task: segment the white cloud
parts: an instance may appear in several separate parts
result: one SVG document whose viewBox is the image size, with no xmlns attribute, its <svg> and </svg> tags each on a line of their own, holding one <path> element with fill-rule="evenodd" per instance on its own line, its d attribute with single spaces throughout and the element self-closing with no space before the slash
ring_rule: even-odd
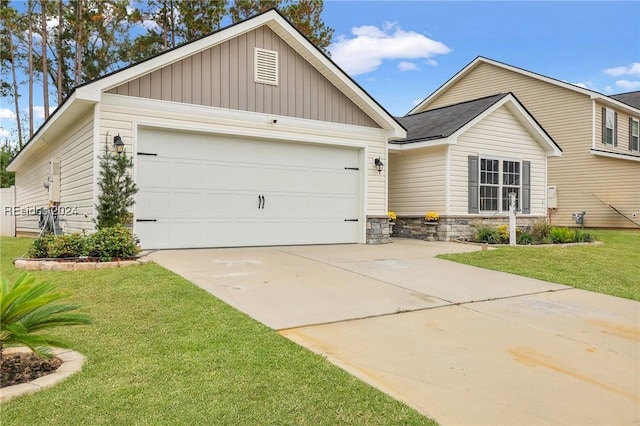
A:
<svg viewBox="0 0 640 426">
<path fill-rule="evenodd" d="M 11 135 L 11 132 L 10 132 L 4 128 L 0 128 L 0 137 L 6 137 Z"/>
<path fill-rule="evenodd" d="M 351 32 L 356 37 L 338 36 L 329 48 L 333 60 L 349 74 L 353 76 L 374 71 L 382 64 L 384 60 L 421 59 L 429 60 L 434 55 L 451 53 L 451 49 L 441 42 L 433 40 L 421 34 L 411 31 L 404 31 L 395 23 L 385 22 L 381 28 L 369 25 L 352 28 Z"/>
<path fill-rule="evenodd" d="M 424 61 L 426 62 L 425 63 L 431 66 L 437 66 L 438 64 L 438 62 L 433 59 L 428 59 Z"/>
<path fill-rule="evenodd" d="M 419 68 L 415 63 L 404 61 L 402 61 L 398 63 L 398 69 L 401 71 L 408 71 L 419 70 Z"/>
<path fill-rule="evenodd" d="M 11 109 L 5 108 L 0 108 L 0 119 L 15 119 L 15 114 Z"/>
<path fill-rule="evenodd" d="M 606 94 L 607 93 L 613 93 L 614 91 L 612 87 L 608 85 L 609 86 L 606 86 L 604 90 Z"/>
<path fill-rule="evenodd" d="M 617 87 L 618 87 L 626 91 L 635 91 L 640 90 L 640 81 L 639 81 L 617 80 L 615 83 Z"/>
<path fill-rule="evenodd" d="M 36 105 L 33 107 L 33 111 L 34 119 L 44 119 L 44 106 L 40 105 Z M 58 107 L 54 105 L 49 107 L 49 114 L 52 114 L 55 110 Z"/>
<path fill-rule="evenodd" d="M 625 75 L 636 75 L 640 76 L 640 62 L 635 62 L 628 66 L 621 66 L 610 68 L 603 70 L 603 72 L 613 77 Z"/>
<path fill-rule="evenodd" d="M 417 99 L 412 101 L 412 104 L 414 107 L 420 104 L 424 99 Z"/>
<path fill-rule="evenodd" d="M 579 82 L 577 83 L 570 83 L 573 84 L 575 86 L 581 87 L 582 88 L 586 88 L 584 89 L 588 88 L 586 83 L 583 83 Z"/>
</svg>

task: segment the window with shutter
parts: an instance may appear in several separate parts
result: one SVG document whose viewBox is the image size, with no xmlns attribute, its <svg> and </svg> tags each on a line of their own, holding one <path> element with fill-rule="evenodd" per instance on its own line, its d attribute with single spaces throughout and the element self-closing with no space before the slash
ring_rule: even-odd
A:
<svg viewBox="0 0 640 426">
<path fill-rule="evenodd" d="M 605 107 L 603 115 L 604 122 L 603 123 L 603 143 L 610 145 L 614 145 L 616 140 L 615 129 L 616 131 L 616 114 L 612 109 L 606 108 Z"/>
<path fill-rule="evenodd" d="M 630 118 L 630 132 L 629 149 L 632 151 L 640 151 L 640 121 L 634 118 Z"/>
<path fill-rule="evenodd" d="M 515 193 L 518 208 L 525 214 L 530 214 L 530 161 L 504 160 L 469 156 L 468 164 L 469 182 L 469 213 L 494 212 L 509 212 L 509 193 Z"/>
<path fill-rule="evenodd" d="M 257 48 L 254 49 L 254 78 L 256 83 L 259 83 L 273 85 L 278 85 L 279 74 L 278 59 L 278 52 L 274 51 Z"/>
</svg>

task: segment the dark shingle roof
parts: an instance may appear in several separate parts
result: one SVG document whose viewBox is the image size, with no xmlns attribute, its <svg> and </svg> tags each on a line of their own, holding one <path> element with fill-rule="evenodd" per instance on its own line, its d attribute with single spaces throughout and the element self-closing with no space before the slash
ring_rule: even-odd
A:
<svg viewBox="0 0 640 426">
<path fill-rule="evenodd" d="M 391 142 L 397 144 L 402 144 L 435 139 L 445 138 L 450 136 L 458 130 L 508 94 L 509 93 L 501 93 L 499 94 L 451 105 L 397 118 L 397 119 L 407 130 L 407 138 L 404 140 Z"/>
<path fill-rule="evenodd" d="M 640 109 L 640 91 L 634 91 L 636 92 L 631 92 L 618 94 L 614 95 L 610 95 L 610 97 L 631 106 L 635 108 Z"/>
</svg>

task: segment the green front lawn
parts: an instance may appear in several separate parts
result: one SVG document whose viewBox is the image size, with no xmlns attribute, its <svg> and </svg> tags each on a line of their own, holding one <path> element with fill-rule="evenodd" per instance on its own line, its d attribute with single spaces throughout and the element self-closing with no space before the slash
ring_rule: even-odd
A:
<svg viewBox="0 0 640 426">
<path fill-rule="evenodd" d="M 466 253 L 441 255 L 437 257 L 466 264 L 530 277 L 592 291 L 640 301 L 640 231 L 590 231 L 602 244 L 572 246 L 532 247 L 500 247 L 494 250 L 480 251 Z"/>
<path fill-rule="evenodd" d="M 36 424 L 181 424 L 250 425 L 267 424 L 290 425 L 434 425 L 432 421 L 348 374 L 324 359 L 291 342 L 176 275 L 154 264 L 118 269 L 67 273 L 55 272 L 37 272 L 37 277 L 48 279 L 73 292 L 75 301 L 79 301 L 93 318 L 93 325 L 72 327 L 58 332 L 88 358 L 83 371 L 50 389 L 5 403 L 1 406 L 2 426 Z M 3 275 L 13 279 L 21 272 L 12 267 L 11 260 L 24 254 L 31 240 L 2 238 L 0 242 L 0 264 Z"/>
</svg>

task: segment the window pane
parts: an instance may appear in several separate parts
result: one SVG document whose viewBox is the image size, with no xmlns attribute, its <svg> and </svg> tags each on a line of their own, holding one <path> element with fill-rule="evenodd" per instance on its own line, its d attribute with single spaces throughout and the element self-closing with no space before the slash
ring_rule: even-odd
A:
<svg viewBox="0 0 640 426">
<path fill-rule="evenodd" d="M 516 187 L 503 187 L 502 190 L 502 209 L 505 213 L 509 211 L 509 193 L 514 192 L 516 193 L 516 208 L 519 208 L 520 202 L 520 189 Z"/>
<path fill-rule="evenodd" d="M 498 211 L 498 192 L 499 188 L 492 186 L 480 186 L 480 211 Z"/>
</svg>

